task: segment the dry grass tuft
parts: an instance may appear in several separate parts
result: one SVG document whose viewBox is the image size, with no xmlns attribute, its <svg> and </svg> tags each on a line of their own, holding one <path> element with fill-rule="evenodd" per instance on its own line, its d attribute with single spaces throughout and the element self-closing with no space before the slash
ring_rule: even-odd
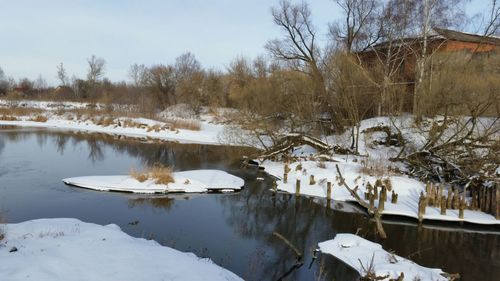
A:
<svg viewBox="0 0 500 281">
<path fill-rule="evenodd" d="M 130 172 L 130 176 L 131 176 L 141 183 L 147 180 L 149 176 L 147 175 L 149 174 L 145 173 L 139 172 L 134 169 L 133 168 Z"/>
<path fill-rule="evenodd" d="M 42 115 L 37 115 L 37 116 L 30 118 L 29 121 L 40 122 L 44 123 L 48 121 L 48 118 Z"/>
<path fill-rule="evenodd" d="M 317 167 L 322 169 L 326 169 L 326 165 L 325 161 L 320 161 L 318 162 L 317 163 Z"/>
<path fill-rule="evenodd" d="M 131 170 L 129 174 L 139 182 L 143 182 L 149 179 L 153 179 L 156 184 L 161 184 L 166 185 L 170 183 L 174 183 L 175 181 L 173 176 L 173 172 L 171 167 L 160 165 L 162 164 L 155 164 L 154 166 L 149 168 L 143 172 L 139 172 L 134 169 Z"/>
<path fill-rule="evenodd" d="M 172 168 L 167 166 L 158 165 L 154 165 L 149 171 L 149 173 L 153 179 L 154 179 L 156 184 L 163 184 L 174 183 L 175 181 L 173 177 L 172 170 Z"/>
</svg>

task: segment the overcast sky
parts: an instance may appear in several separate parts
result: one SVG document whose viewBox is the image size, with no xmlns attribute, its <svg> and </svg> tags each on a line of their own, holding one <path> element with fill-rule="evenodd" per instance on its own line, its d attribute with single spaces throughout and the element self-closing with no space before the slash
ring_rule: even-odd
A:
<svg viewBox="0 0 500 281">
<path fill-rule="evenodd" d="M 17 79 L 24 77 L 34 79 L 40 74 L 51 84 L 56 84 L 56 66 L 63 61 L 69 75 L 84 77 L 87 65 L 85 60 L 93 54 L 106 59 L 106 76 L 114 81 L 126 80 L 129 66 L 134 63 L 142 63 L 148 65 L 161 63 L 166 64 L 173 62 L 178 55 L 188 51 L 194 53 L 203 66 L 224 69 L 232 59 L 238 56 L 254 57 L 265 52 L 263 47 L 268 40 L 279 36 L 279 29 L 273 25 L 269 7 L 277 4 L 278 0 L 88 0 L 0 0 L 0 66 L 6 74 Z M 309 0 L 314 21 L 322 37 L 326 36 L 327 24 L 339 17 L 339 11 L 333 0 Z M 487 0 L 473 0 L 467 6 L 467 14 L 473 14 L 485 9 Z"/>
</svg>

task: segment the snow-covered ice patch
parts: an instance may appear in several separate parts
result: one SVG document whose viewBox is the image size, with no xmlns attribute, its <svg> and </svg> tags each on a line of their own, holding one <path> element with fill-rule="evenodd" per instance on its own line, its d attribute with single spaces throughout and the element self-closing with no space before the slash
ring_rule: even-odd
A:
<svg viewBox="0 0 500 281">
<path fill-rule="evenodd" d="M 238 276 L 215 264 L 209 259 L 201 259 L 191 253 L 184 253 L 168 247 L 161 246 L 157 242 L 140 238 L 134 238 L 122 232 L 118 226 L 114 225 L 103 226 L 82 222 L 76 219 L 41 219 L 15 224 L 0 225 L 5 230 L 5 239 L 0 242 L 0 280 L 36 280 L 40 281 L 51 280 L 119 280 L 123 281 L 148 280 L 242 280 Z M 10 253 L 14 246 L 17 250 Z"/>
<path fill-rule="evenodd" d="M 319 243 L 319 248 L 321 252 L 332 255 L 357 271 L 361 276 L 365 276 L 370 270 L 374 275 L 386 278 L 376 280 L 396 280 L 403 272 L 404 276 L 404 280 L 425 280 L 442 281 L 449 280 L 441 274 L 445 274 L 441 269 L 429 268 L 424 267 L 417 264 L 412 261 L 388 252 L 384 250 L 380 244 L 374 243 L 358 236 L 353 234 L 337 234 L 334 239 Z"/>
<path fill-rule="evenodd" d="M 240 190 L 244 184 L 244 180 L 228 173 L 224 171 L 216 170 L 193 170 L 189 171 L 175 172 L 172 175 L 176 182 L 167 184 L 156 184 L 154 179 L 149 179 L 143 182 L 140 182 L 131 176 L 126 175 L 110 176 L 89 176 L 68 178 L 61 180 L 66 184 L 84 188 L 102 191 L 133 192 L 131 193 L 174 193 L 178 192 L 193 193 L 199 193 L 211 191 L 227 192 L 230 191 Z"/>
</svg>

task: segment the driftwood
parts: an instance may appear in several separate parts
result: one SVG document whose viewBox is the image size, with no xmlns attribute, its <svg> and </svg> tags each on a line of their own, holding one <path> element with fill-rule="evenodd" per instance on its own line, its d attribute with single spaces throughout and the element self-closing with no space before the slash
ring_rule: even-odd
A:
<svg viewBox="0 0 500 281">
<path fill-rule="evenodd" d="M 279 156 L 288 154 L 293 148 L 299 146 L 304 145 L 308 145 L 319 151 L 317 152 L 323 153 L 332 151 L 339 154 L 352 154 L 352 151 L 346 148 L 344 148 L 338 145 L 330 145 L 317 138 L 308 135 L 302 134 L 288 134 L 267 150 L 260 158 L 264 160 Z"/>
<path fill-rule="evenodd" d="M 387 235 L 384 230 L 381 221 L 381 215 L 378 209 L 373 206 L 371 206 L 361 199 L 357 193 L 348 186 L 339 169 L 338 165 L 336 165 L 336 169 L 341 183 L 349 192 L 356 200 L 361 206 L 367 209 L 369 214 L 375 219 L 377 228 L 377 231 L 379 235 L 382 239 L 386 239 Z"/>
</svg>

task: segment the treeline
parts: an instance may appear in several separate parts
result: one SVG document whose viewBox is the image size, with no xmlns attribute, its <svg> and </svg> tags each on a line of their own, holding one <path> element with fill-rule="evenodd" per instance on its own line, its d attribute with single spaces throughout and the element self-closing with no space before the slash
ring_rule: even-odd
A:
<svg viewBox="0 0 500 281">
<path fill-rule="evenodd" d="M 128 82 L 113 82 L 105 77 L 105 60 L 92 55 L 87 61 L 88 69 L 86 78 L 69 77 L 63 63 L 57 66 L 58 87 L 51 89 L 41 77 L 34 81 L 27 79 L 16 81 L 8 78 L 0 70 L 0 94 L 13 98 L 29 98 L 136 104 L 142 113 L 153 113 L 179 103 L 189 104 L 196 113 L 204 106 L 236 108 L 240 110 L 241 122 L 252 128 L 268 132 L 284 129 L 290 131 L 336 130 L 346 126 L 358 126 L 362 119 L 379 115 L 398 115 L 408 111 L 416 115 L 455 114 L 482 114 L 498 116 L 500 80 L 500 56 L 497 52 L 441 52 L 433 44 L 433 27 L 447 28 L 460 26 L 466 20 L 463 9 L 464 0 L 337 0 L 336 5 L 343 12 L 340 20 L 331 23 L 327 32 L 318 29 L 314 26 L 310 9 L 306 3 L 295 4 L 288 0 L 284 0 L 271 10 L 274 22 L 282 31 L 282 37 L 269 41 L 265 47 L 267 54 L 253 59 L 238 57 L 223 71 L 204 68 L 192 53 L 181 54 L 173 63 L 152 65 L 135 64 L 130 67 Z M 497 1 L 492 1 L 484 16 L 484 39 L 499 33 L 500 18 Z M 329 34 L 327 42 L 317 39 L 325 33 Z"/>
</svg>

